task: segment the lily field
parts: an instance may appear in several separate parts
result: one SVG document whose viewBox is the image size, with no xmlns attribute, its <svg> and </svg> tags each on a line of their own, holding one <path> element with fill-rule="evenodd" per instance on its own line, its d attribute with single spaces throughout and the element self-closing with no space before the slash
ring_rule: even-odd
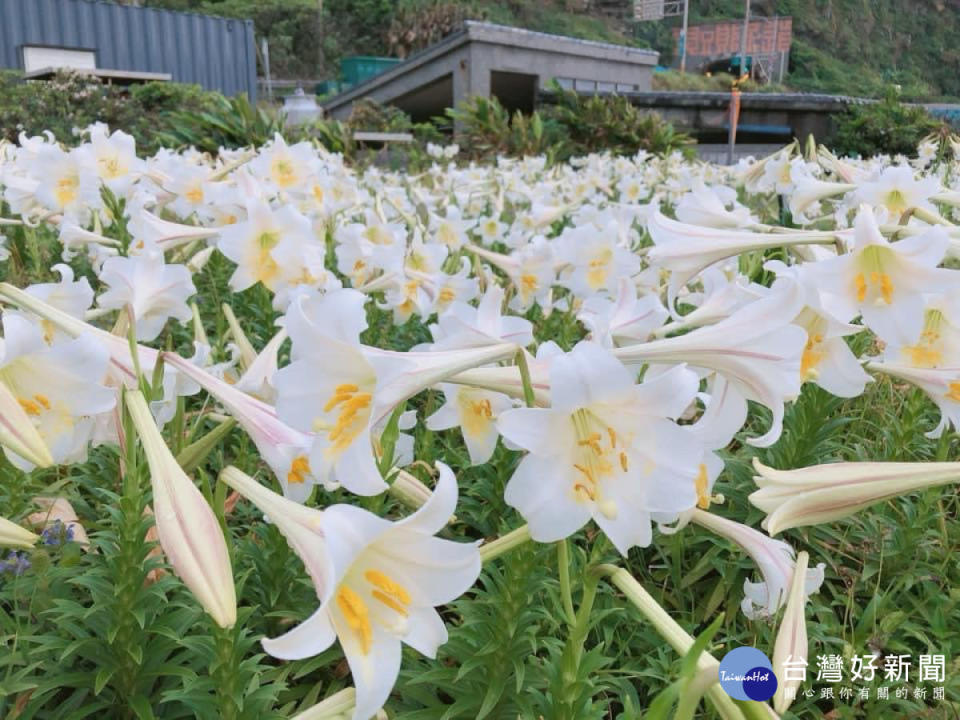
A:
<svg viewBox="0 0 960 720">
<path fill-rule="evenodd" d="M 913 157 L 840 158 L 812 141 L 728 168 L 681 155 L 590 155 L 559 164 L 538 156 L 468 165 L 454 146 L 431 146 L 432 167 L 418 174 L 354 165 L 310 142 L 288 145 L 280 136 L 257 150 L 138 154 L 132 137 L 95 124 L 69 149 L 42 135 L 0 147 L 0 719 L 136 718 L 489 720 L 853 718 L 955 718 L 960 716 L 960 435 L 960 139 L 927 138 Z M 768 694 L 742 696 L 723 681 L 729 651 L 754 647 L 775 677 Z"/>
</svg>

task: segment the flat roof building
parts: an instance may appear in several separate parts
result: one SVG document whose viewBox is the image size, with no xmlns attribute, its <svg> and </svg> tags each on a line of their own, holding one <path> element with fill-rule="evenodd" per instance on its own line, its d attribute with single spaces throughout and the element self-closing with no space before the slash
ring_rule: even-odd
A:
<svg viewBox="0 0 960 720">
<path fill-rule="evenodd" d="M 659 59 L 656 51 L 530 31 L 483 22 L 467 21 L 462 29 L 388 70 L 324 103 L 324 110 L 334 118 L 347 118 L 355 101 L 366 98 L 398 107 L 419 121 L 433 117 L 473 96 L 495 97 L 510 110 L 532 111 L 539 92 L 555 79 L 563 86 L 586 92 L 633 92 L 650 90 L 653 69 Z"/>
</svg>

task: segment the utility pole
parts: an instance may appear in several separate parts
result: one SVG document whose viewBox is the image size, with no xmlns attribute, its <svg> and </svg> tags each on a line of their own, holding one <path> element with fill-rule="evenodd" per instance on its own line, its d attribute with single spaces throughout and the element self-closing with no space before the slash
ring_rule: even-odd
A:
<svg viewBox="0 0 960 720">
<path fill-rule="evenodd" d="M 744 21 L 741 34 L 740 49 L 740 62 L 739 71 L 741 78 L 745 72 L 745 64 L 747 52 L 748 31 L 750 18 L 751 0 L 745 0 L 745 12 Z"/>
<path fill-rule="evenodd" d="M 680 73 L 686 72 L 687 41 L 688 39 L 688 26 L 689 6 L 690 0 L 684 0 L 683 15 L 681 37 L 682 48 L 681 52 Z"/>
<path fill-rule="evenodd" d="M 741 102 L 738 78 L 734 83 L 731 93 L 727 159 L 729 165 L 733 165 L 736 140 L 736 135 Z M 741 34 L 740 60 L 739 73 L 743 78 L 745 68 L 750 11 L 750 0 L 745 0 L 745 11 L 744 22 Z"/>
</svg>

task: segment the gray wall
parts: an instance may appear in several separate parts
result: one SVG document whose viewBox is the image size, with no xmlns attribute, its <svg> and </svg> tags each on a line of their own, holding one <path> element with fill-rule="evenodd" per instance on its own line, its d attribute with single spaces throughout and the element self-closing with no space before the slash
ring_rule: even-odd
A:
<svg viewBox="0 0 960 720">
<path fill-rule="evenodd" d="M 253 21 L 227 19 L 195 14 L 126 6 L 88 0 L 0 0 L 0 68 L 23 69 L 22 45 L 33 45 L 95 50 L 98 68 L 131 71 L 169 73 L 176 82 L 195 83 L 228 95 L 244 93 L 256 101 L 256 63 Z"/>
</svg>

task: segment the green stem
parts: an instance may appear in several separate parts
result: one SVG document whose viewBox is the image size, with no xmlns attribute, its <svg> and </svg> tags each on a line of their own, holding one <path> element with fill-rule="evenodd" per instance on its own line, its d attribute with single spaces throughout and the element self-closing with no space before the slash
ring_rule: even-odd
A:
<svg viewBox="0 0 960 720">
<path fill-rule="evenodd" d="M 524 525 L 495 540 L 481 546 L 479 550 L 483 563 L 487 563 L 507 552 L 530 540 L 529 526 Z"/>
<path fill-rule="evenodd" d="M 535 396 L 531 380 L 529 368 L 526 357 L 525 352 L 522 348 L 517 354 L 516 359 L 517 365 L 519 369 L 523 387 L 524 399 L 527 407 L 535 407 Z"/>
<path fill-rule="evenodd" d="M 568 543 L 566 539 L 562 539 L 557 544 L 559 579 L 562 603 L 568 624 L 573 627 L 576 617 L 573 605 L 570 578 L 570 556 Z"/>
<path fill-rule="evenodd" d="M 216 646 L 216 658 L 211 673 L 216 691 L 219 710 L 218 717 L 222 720 L 235 720 L 239 715 L 239 709 L 234 699 L 236 691 L 235 682 L 238 675 L 235 667 L 234 628 L 221 628 L 215 623 L 210 623 Z"/>
<path fill-rule="evenodd" d="M 638 608 L 664 639 L 681 655 L 686 655 L 695 641 L 626 570 L 607 564 L 597 566 L 596 572 L 607 577 L 609 581 L 624 593 L 629 601 Z M 744 720 L 745 716 L 752 718 L 770 720 L 761 703 L 735 703 L 718 684 L 713 684 L 706 693 L 717 711 L 724 720 Z M 708 653 L 704 652 L 697 660 L 698 670 L 718 669 L 719 662 Z"/>
</svg>

